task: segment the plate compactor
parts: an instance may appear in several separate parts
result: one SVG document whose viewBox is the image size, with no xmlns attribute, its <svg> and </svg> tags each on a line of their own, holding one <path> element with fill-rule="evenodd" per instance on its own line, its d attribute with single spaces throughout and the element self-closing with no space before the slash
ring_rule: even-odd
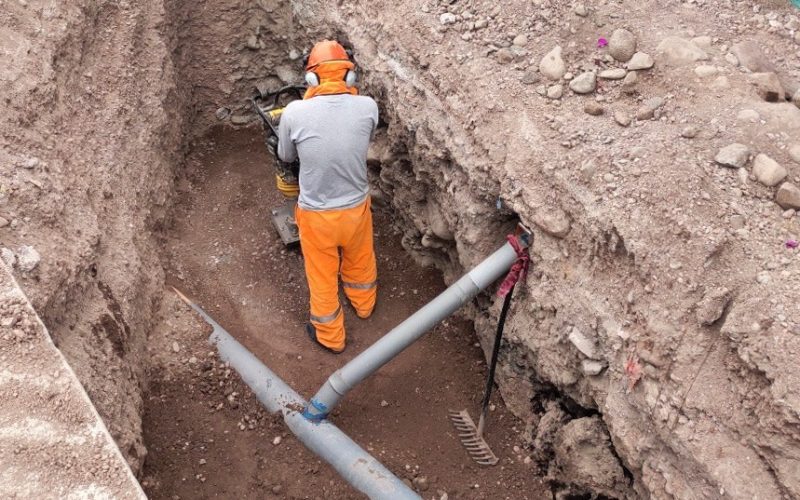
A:
<svg viewBox="0 0 800 500">
<path fill-rule="evenodd" d="M 301 99 L 306 89 L 302 86 L 290 85 L 281 88 L 275 91 L 262 93 L 258 88 L 252 100 L 253 108 L 262 121 L 266 136 L 265 141 L 268 149 L 275 159 L 277 188 L 285 198 L 284 204 L 270 210 L 273 223 L 283 243 L 288 246 L 299 242 L 299 234 L 294 214 L 299 192 L 298 176 L 299 172 L 299 160 L 289 163 L 281 161 L 277 154 L 278 134 L 278 129 L 282 113 L 286 105 L 293 100 Z"/>
</svg>

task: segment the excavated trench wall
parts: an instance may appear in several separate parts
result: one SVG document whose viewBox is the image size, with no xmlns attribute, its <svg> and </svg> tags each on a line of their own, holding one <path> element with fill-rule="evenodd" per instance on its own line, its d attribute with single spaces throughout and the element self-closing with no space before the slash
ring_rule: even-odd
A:
<svg viewBox="0 0 800 500">
<path fill-rule="evenodd" d="M 582 154 L 566 151 L 553 132 L 563 125 L 554 116 L 520 107 L 515 87 L 494 73 L 494 60 L 477 57 L 463 67 L 436 46 L 445 39 L 436 15 L 424 21 L 413 2 L 321 1 L 128 2 L 74 1 L 65 4 L 33 0 L 7 8 L 2 34 L 14 49 L 2 123 L 3 163 L 16 166 L 3 172 L 2 216 L 12 222 L 2 235 L 5 247 L 34 246 L 42 259 L 33 269 L 16 268 L 18 277 L 91 396 L 129 462 L 138 470 L 145 453 L 141 439 L 141 395 L 146 385 L 146 336 L 162 292 L 163 277 L 158 257 L 159 239 L 167 224 L 173 179 L 191 139 L 219 120 L 239 127 L 251 120 L 246 101 L 254 85 L 268 87 L 299 81 L 299 55 L 313 40 L 330 35 L 354 46 L 365 92 L 379 100 L 383 124 L 370 157 L 376 199 L 393 209 L 407 248 L 424 264 L 440 267 L 449 281 L 478 262 L 499 244 L 518 218 L 536 230 L 535 266 L 513 308 L 502 353 L 500 385 L 505 402 L 527 423 L 536 459 L 553 480 L 576 492 L 663 498 L 800 496 L 797 388 L 779 372 L 752 338 L 773 328 L 758 315 L 758 292 L 723 275 L 751 252 L 696 238 L 685 219 L 678 225 L 662 199 L 642 199 L 634 211 L 599 204 L 591 182 L 575 174 L 591 175 L 599 149 Z M 726 284 L 742 299 L 722 305 L 727 315 L 714 327 L 699 326 L 693 312 L 707 291 Z M 467 310 L 487 349 L 499 304 L 486 294 Z M 671 227 L 669 238 L 682 242 L 682 251 L 650 251 L 662 234 L 651 227 Z M 683 260 L 680 280 L 666 279 L 677 257 Z M 659 178 L 668 197 L 681 198 L 681 189 Z M 726 201 L 726 193 L 709 189 L 715 200 Z M 660 162 L 649 158 L 657 178 Z"/>
</svg>

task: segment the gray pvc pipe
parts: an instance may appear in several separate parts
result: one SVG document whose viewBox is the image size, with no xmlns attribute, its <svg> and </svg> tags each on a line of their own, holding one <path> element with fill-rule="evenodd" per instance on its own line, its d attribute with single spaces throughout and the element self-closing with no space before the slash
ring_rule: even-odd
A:
<svg viewBox="0 0 800 500">
<path fill-rule="evenodd" d="M 291 431 L 312 451 L 332 466 L 348 483 L 372 499 L 421 500 L 417 494 L 334 425 L 327 421 L 314 423 L 302 416 L 301 412 L 307 404 L 305 400 L 226 331 L 198 306 L 178 292 L 181 297 L 214 328 L 209 341 L 216 346 L 222 359 L 230 364 L 253 391 L 261 403 L 272 413 L 280 412 Z"/>
<path fill-rule="evenodd" d="M 311 400 L 305 415 L 313 420 L 324 419 L 348 391 L 384 365 L 427 332 L 432 327 L 449 316 L 465 303 L 506 273 L 517 259 L 516 252 L 510 243 L 506 243 L 438 296 L 341 368 L 332 374 Z M 528 247 L 528 234 L 523 234 L 517 238 L 522 247 Z"/>
</svg>

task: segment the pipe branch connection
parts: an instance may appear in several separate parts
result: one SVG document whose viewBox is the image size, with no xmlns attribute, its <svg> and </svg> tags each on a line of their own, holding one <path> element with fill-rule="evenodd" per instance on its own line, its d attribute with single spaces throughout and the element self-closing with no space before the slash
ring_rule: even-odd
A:
<svg viewBox="0 0 800 500">
<path fill-rule="evenodd" d="M 305 418 L 314 422 L 324 421 L 333 409 L 348 392 L 395 357 L 401 352 L 421 337 L 434 326 L 445 319 L 487 287 L 508 272 L 519 256 L 511 243 L 507 243 L 458 280 L 438 296 L 381 338 L 375 343 L 341 368 L 333 373 L 310 401 L 302 413 Z M 523 232 L 515 237 L 520 248 L 525 249 L 530 245 L 531 232 L 523 228 Z"/>
</svg>

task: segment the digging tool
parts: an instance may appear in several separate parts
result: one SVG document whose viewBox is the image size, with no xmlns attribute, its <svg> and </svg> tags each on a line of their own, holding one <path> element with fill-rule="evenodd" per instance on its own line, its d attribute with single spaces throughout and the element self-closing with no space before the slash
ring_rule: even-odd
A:
<svg viewBox="0 0 800 500">
<path fill-rule="evenodd" d="M 449 416 L 459 434 L 460 440 L 474 461 L 482 465 L 495 465 L 499 460 L 484 438 L 490 400 L 494 384 L 494 379 L 506 318 L 509 310 L 514 289 L 518 280 L 525 278 L 529 261 L 527 250 L 515 247 L 518 258 L 499 290 L 497 295 L 504 296 L 504 299 L 499 318 L 485 388 L 477 427 L 466 409 L 459 411 L 450 411 Z M 513 242 L 513 237 L 509 237 L 509 242 Z"/>
<path fill-rule="evenodd" d="M 299 192 L 298 176 L 299 170 L 299 161 L 288 163 L 281 161 L 277 154 L 278 131 L 281 115 L 287 103 L 302 98 L 305 87 L 293 85 L 289 85 L 274 91 L 262 92 L 258 89 L 251 101 L 254 110 L 261 120 L 266 135 L 265 142 L 270 153 L 274 156 L 276 164 L 276 178 L 277 188 L 286 199 L 283 204 L 271 210 L 272 221 L 283 243 L 288 246 L 299 241 L 299 234 L 294 216 L 294 210 Z"/>
</svg>

